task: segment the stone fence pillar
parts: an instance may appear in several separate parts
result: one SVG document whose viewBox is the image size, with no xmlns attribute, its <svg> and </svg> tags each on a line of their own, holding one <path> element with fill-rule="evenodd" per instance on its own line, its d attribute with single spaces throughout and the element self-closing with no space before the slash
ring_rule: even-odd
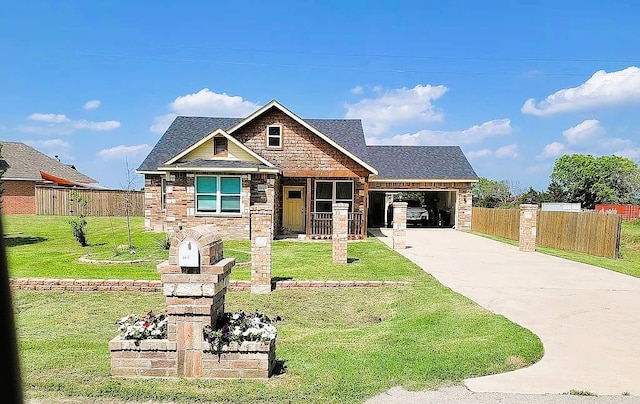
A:
<svg viewBox="0 0 640 404">
<path fill-rule="evenodd" d="M 521 204 L 520 207 L 519 243 L 519 250 L 521 251 L 530 252 L 535 251 L 536 246 L 537 224 L 537 219 L 538 205 L 534 204 Z"/>
<path fill-rule="evenodd" d="M 271 289 L 272 251 L 273 229 L 273 205 L 267 204 L 257 204 L 250 207 L 251 217 L 251 293 L 269 293 Z"/>
<path fill-rule="evenodd" d="M 347 264 L 347 251 L 348 229 L 348 211 L 349 205 L 344 203 L 335 203 L 332 207 L 333 214 L 332 215 L 332 230 L 333 228 L 332 236 L 333 264 Z"/>
<path fill-rule="evenodd" d="M 407 206 L 407 202 L 394 202 L 393 205 L 393 237 L 392 235 L 393 247 L 395 249 L 406 249 L 406 232 Z"/>
</svg>

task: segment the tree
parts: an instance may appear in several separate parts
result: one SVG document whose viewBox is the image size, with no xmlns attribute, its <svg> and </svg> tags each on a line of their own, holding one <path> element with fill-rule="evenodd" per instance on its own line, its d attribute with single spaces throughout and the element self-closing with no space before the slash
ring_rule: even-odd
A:
<svg viewBox="0 0 640 404">
<path fill-rule="evenodd" d="M 509 206 L 509 203 L 512 198 L 509 185 L 506 181 L 496 181 L 490 180 L 484 177 L 480 177 L 478 182 L 474 184 L 472 191 L 473 197 L 473 205 L 479 207 L 485 207 L 492 208 Z"/>
<path fill-rule="evenodd" d="M 125 160 L 126 178 L 126 182 L 123 187 L 125 191 L 124 207 L 127 225 L 128 244 L 128 248 L 131 254 L 135 252 L 134 246 L 132 241 L 131 228 L 130 218 L 132 209 L 132 192 L 135 188 L 136 183 L 136 179 L 135 174 L 133 170 L 129 168 L 128 161 L 126 158 Z"/>
<path fill-rule="evenodd" d="M 551 183 L 566 196 L 567 202 L 580 202 L 583 208 L 594 209 L 596 204 L 607 203 L 617 204 L 634 203 L 638 201 L 640 190 L 640 169 L 637 164 L 630 159 L 614 155 L 597 157 L 591 155 L 573 154 L 562 156 L 556 160 L 551 176 Z"/>
</svg>

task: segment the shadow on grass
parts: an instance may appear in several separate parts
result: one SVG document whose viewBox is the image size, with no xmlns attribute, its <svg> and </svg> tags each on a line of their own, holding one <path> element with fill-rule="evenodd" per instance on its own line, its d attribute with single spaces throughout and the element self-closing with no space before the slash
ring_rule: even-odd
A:
<svg viewBox="0 0 640 404">
<path fill-rule="evenodd" d="M 274 367 L 272 373 L 273 376 L 281 375 L 285 374 L 287 370 L 286 362 L 287 361 L 283 360 L 276 359 Z"/>
<path fill-rule="evenodd" d="M 13 236 L 8 236 L 4 238 L 6 247 L 13 247 L 17 246 L 35 244 L 43 242 L 49 239 L 42 237 L 25 237 L 19 236 L 11 237 Z"/>
</svg>

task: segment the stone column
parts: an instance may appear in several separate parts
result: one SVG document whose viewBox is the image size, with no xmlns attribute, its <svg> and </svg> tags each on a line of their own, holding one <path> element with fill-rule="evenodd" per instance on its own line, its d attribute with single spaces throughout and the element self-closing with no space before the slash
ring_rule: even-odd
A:
<svg viewBox="0 0 640 404">
<path fill-rule="evenodd" d="M 406 232 L 407 206 L 407 202 L 394 202 L 393 205 L 393 237 L 392 235 L 393 247 L 395 249 L 406 249 Z"/>
<path fill-rule="evenodd" d="M 333 253 L 333 264 L 347 264 L 347 250 L 348 228 L 348 209 L 349 205 L 344 203 L 333 203 L 332 225 L 333 233 L 332 231 Z"/>
<path fill-rule="evenodd" d="M 269 293 L 271 290 L 272 248 L 273 232 L 273 205 L 269 204 L 256 204 L 251 207 L 251 293 Z"/>
<path fill-rule="evenodd" d="M 537 224 L 537 219 L 538 205 L 534 204 L 522 204 L 520 207 L 519 241 L 519 250 L 521 251 L 530 252 L 535 251 L 536 246 Z"/>
</svg>

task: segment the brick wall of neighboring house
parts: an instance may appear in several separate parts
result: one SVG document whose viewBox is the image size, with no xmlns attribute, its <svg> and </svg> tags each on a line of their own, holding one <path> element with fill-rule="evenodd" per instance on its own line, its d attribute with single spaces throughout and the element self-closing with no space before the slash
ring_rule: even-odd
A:
<svg viewBox="0 0 640 404">
<path fill-rule="evenodd" d="M 11 180 L 2 182 L 1 186 L 5 189 L 2 195 L 2 212 L 5 214 L 36 214 L 35 187 L 35 181 L 15 181 Z"/>
<path fill-rule="evenodd" d="M 161 175 L 147 175 L 145 182 L 145 230 L 149 231 L 174 233 L 184 228 L 207 224 L 213 224 L 219 229 L 221 237 L 235 239 L 249 239 L 250 218 L 249 205 L 266 202 L 266 193 L 261 189 L 260 185 L 272 187 L 278 182 L 274 175 L 260 174 L 242 175 L 242 182 L 241 213 L 237 215 L 216 216 L 208 215 L 198 215 L 195 211 L 195 178 L 194 174 L 178 173 L 173 173 L 172 177 L 166 181 L 166 187 L 165 210 L 161 206 Z"/>
</svg>

